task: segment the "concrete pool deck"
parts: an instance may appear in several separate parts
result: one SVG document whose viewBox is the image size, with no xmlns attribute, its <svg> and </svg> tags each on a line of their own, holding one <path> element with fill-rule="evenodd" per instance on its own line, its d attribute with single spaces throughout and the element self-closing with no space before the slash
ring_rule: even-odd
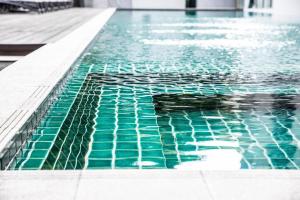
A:
<svg viewBox="0 0 300 200">
<path fill-rule="evenodd" d="M 141 171 L 133 170 L 81 170 L 79 171 L 12 171 L 0 172 L 0 199 L 7 200 L 49 200 L 78 200 L 82 199 L 87 200 L 97 199 L 114 200 L 124 199 L 137 200 L 171 199 L 174 200 L 276 200 L 300 200 L 300 175 L 299 171 L 285 170 L 247 170 L 225 171 L 187 171 L 165 170 L 145 170 Z"/>
<path fill-rule="evenodd" d="M 52 43 L 57 41 L 70 33 L 85 23 L 92 18 L 100 13 L 104 9 L 82 8 L 72 8 L 54 12 L 50 12 L 43 14 L 0 14 L 0 44 L 43 44 Z"/>
<path fill-rule="evenodd" d="M 68 72 L 76 60 L 105 24 L 115 11 L 115 9 L 111 8 L 102 11 L 89 21 L 65 37 L 56 42 L 48 44 L 42 47 L 11 65 L 0 72 L 0 152 L 3 151 L 16 135 L 21 128 L 35 112 L 47 97 Z"/>
<path fill-rule="evenodd" d="M 104 9 L 86 8 L 71 8 L 69 9 L 61 10 L 54 12 L 50 12 L 42 14 L 28 13 L 0 14 L 0 69 L 1 70 L 43 45 L 56 42 L 69 34 L 100 13 Z"/>
</svg>

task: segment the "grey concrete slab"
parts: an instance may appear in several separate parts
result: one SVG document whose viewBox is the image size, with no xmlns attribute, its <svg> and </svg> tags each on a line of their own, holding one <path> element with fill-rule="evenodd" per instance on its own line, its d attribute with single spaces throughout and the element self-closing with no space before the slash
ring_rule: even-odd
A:
<svg viewBox="0 0 300 200">
<path fill-rule="evenodd" d="M 185 172 L 170 170 L 150 170 L 140 171 L 132 170 L 114 171 L 110 170 L 106 171 L 94 171 L 84 171 L 82 174 L 76 198 L 78 200 L 82 199 L 89 200 L 99 199 L 112 200 L 120 199 L 143 200 L 165 199 L 180 200 L 198 200 L 203 199 L 208 200 L 212 200 L 211 196 L 199 172 L 195 171 Z"/>
<path fill-rule="evenodd" d="M 0 199 L 8 200 L 12 199 L 33 200 L 49 199 L 53 200 L 68 199 L 86 200 L 93 199 L 118 200 L 122 199 L 139 200 L 167 199 L 178 200 L 228 200 L 270 200 L 299 200 L 300 186 L 300 171 L 288 170 L 245 170 L 223 171 L 191 171 L 169 170 L 86 170 L 44 171 L 4 171 L 0 172 Z"/>
<path fill-rule="evenodd" d="M 241 170 L 239 171 L 206 171 L 202 172 L 203 176 L 214 199 L 221 200 L 261 200 L 300 200 L 300 171 L 280 170 Z"/>
<path fill-rule="evenodd" d="M 27 172 L 19 172 L 14 172 L 0 173 L 0 200 L 23 200 L 27 199 L 34 200 L 71 200 L 75 199 L 77 189 L 80 178 L 80 171 L 69 173 L 62 172 L 56 171 L 49 171 L 45 173 Z"/>
</svg>

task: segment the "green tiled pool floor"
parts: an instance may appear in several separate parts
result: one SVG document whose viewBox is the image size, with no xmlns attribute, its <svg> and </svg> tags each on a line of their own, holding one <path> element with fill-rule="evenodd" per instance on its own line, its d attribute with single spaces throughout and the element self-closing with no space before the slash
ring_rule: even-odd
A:
<svg viewBox="0 0 300 200">
<path fill-rule="evenodd" d="M 243 18 L 237 13 L 229 12 L 216 16 L 212 13 L 199 13 L 195 16 L 187 15 L 183 12 L 132 12 L 118 11 L 105 28 L 77 62 L 76 69 L 59 98 L 53 105 L 38 127 L 21 155 L 10 168 L 12 169 L 168 169 L 300 169 L 300 115 L 299 68 L 300 60 L 288 58 L 288 53 L 300 49 L 298 33 L 300 29 L 298 24 L 278 25 L 269 23 L 268 18 Z M 238 47 L 220 41 L 238 42 L 246 38 L 259 42 L 262 37 L 269 39 L 269 47 L 242 44 Z M 218 41 L 221 45 L 207 46 L 211 40 Z M 240 24 L 246 24 L 249 30 L 244 30 Z M 171 42 L 181 42 L 174 46 Z M 289 36 L 282 38 L 288 32 Z M 263 52 L 264 58 L 259 57 Z"/>
</svg>

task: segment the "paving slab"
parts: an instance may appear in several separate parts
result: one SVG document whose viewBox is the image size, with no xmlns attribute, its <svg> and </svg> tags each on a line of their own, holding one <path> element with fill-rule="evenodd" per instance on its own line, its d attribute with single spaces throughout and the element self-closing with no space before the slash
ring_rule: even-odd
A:
<svg viewBox="0 0 300 200">
<path fill-rule="evenodd" d="M 214 199 L 228 200 L 232 200 L 236 199 L 241 200 L 286 200 L 300 200 L 300 171 L 280 170 L 257 170 L 253 171 L 247 170 L 241 170 L 239 171 L 206 171 L 202 172 L 203 176 Z"/>
<path fill-rule="evenodd" d="M 76 195 L 76 191 L 80 178 L 80 172 L 74 172 L 70 173 L 49 171 L 49 172 L 44 173 L 28 172 L 24 172 L 0 173 L 0 200 L 23 200 L 27 199 L 36 200 L 73 200 Z"/>
<path fill-rule="evenodd" d="M 222 171 L 199 171 L 195 170 L 191 171 L 173 170 L 80 170 L 52 171 L 42 170 L 40 171 L 4 171 L 0 172 L 0 199 L 29 200 L 52 199 L 70 199 L 85 200 L 94 199 L 117 200 L 123 199 L 138 200 L 168 199 L 183 200 L 249 200 L 299 200 L 300 186 L 300 172 L 295 170 L 244 170 Z"/>
<path fill-rule="evenodd" d="M 199 172 L 197 171 L 191 171 L 187 173 L 171 170 L 146 170 L 148 171 L 124 170 L 114 171 L 110 170 L 104 171 L 92 170 L 90 171 L 83 171 L 77 193 L 76 198 L 77 200 L 83 199 L 87 200 L 100 199 L 112 200 L 119 199 L 124 199 L 139 200 L 143 199 L 148 200 L 158 199 L 187 200 L 200 200 L 198 199 L 212 200 L 211 196 Z M 96 187 L 91 187 L 92 184 Z"/>
</svg>

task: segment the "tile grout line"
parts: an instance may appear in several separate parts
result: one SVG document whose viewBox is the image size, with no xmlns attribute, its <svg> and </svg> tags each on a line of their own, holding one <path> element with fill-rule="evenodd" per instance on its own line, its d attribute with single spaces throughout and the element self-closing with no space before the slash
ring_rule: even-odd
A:
<svg viewBox="0 0 300 200">
<path fill-rule="evenodd" d="M 234 141 L 240 143 L 239 139 L 240 138 L 233 135 L 235 134 L 233 134 L 231 129 L 226 121 L 227 120 L 223 120 L 225 119 L 221 117 L 225 117 L 221 114 L 221 113 L 219 109 L 217 110 L 219 117 L 220 115 L 221 119 L 222 122 L 227 130 L 227 132 L 233 140 Z M 252 167 L 248 160 L 244 157 L 243 153 L 242 153 L 241 154 L 242 158 L 242 160 L 244 160 L 248 167 L 249 168 L 251 169 Z M 242 149 L 240 145 L 238 146 L 240 147 L 238 147 L 240 151 L 241 152 L 243 152 L 243 149 Z"/>
<path fill-rule="evenodd" d="M 64 167 L 64 169 L 66 169 L 69 161 L 72 154 L 72 149 L 77 136 L 80 132 L 79 131 L 82 124 L 81 122 L 83 117 L 83 112 L 79 117 L 79 122 L 77 126 L 75 136 L 74 134 L 72 142 L 69 147 L 69 151 Z M 83 105 L 83 108 L 86 108 L 87 105 L 86 105 L 89 100 L 88 99 L 90 98 L 89 91 L 90 93 L 89 89 L 84 91 L 83 92 L 82 96 L 86 95 L 88 96 Z M 91 84 L 91 89 L 94 83 L 90 83 L 92 81 L 92 77 L 89 81 L 88 79 L 87 85 L 89 85 Z M 77 157 L 76 155 L 75 163 L 76 163 L 74 167 L 75 167 L 76 170 L 77 162 Z M 69 130 L 70 130 L 73 124 L 71 124 L 69 128 Z M 90 116 L 90 112 L 91 110 L 89 108 L 89 115 L 87 116 Z M 80 104 L 79 103 L 78 108 L 80 108 Z M 80 145 L 80 149 L 81 147 L 81 143 L 80 143 L 79 147 Z M 76 113 L 74 116 L 75 119 L 76 115 Z M 89 70 L 88 74 L 89 74 L 90 70 Z M 66 136 L 67 137 L 69 134 Z M 86 76 L 88 77 L 88 75 Z"/>
<path fill-rule="evenodd" d="M 78 195 L 78 191 L 80 187 L 80 183 L 82 178 L 82 173 L 83 175 L 84 170 L 80 170 L 80 172 L 77 179 L 76 183 L 75 188 L 73 199 L 74 200 L 76 200 Z"/>
<path fill-rule="evenodd" d="M 115 125 L 113 133 L 113 143 L 112 154 L 112 158 L 111 165 L 112 169 L 115 169 L 116 165 L 116 161 L 117 157 L 116 155 L 117 149 L 118 130 L 119 130 L 119 103 L 120 93 L 120 89 L 118 85 L 117 88 L 117 94 L 115 108 L 115 109 L 114 113 L 115 117 L 114 121 L 115 119 L 114 125 Z"/>
<path fill-rule="evenodd" d="M 55 161 L 53 165 L 53 168 L 54 170 L 59 159 L 62 152 L 62 148 L 65 143 L 67 138 L 69 134 L 71 129 L 70 128 L 72 127 L 68 127 L 68 130 L 66 135 L 60 148 L 60 150 L 56 158 L 55 157 Z M 72 118 L 71 124 L 72 124 L 79 109 L 79 107 L 77 107 L 75 111 L 75 113 L 73 117 Z M 77 94 L 78 96 L 80 93 L 80 91 L 83 87 L 84 82 L 83 82 L 80 89 Z M 82 94 L 82 96 L 80 99 L 79 105 L 80 104 L 84 96 Z M 85 86 L 83 91 L 85 92 L 87 87 L 89 86 L 87 85 Z M 76 97 L 75 97 L 72 104 L 74 104 L 76 100 Z M 66 116 L 64 121 L 66 120 L 68 115 L 69 115 L 69 111 Z M 69 110 L 70 111 L 72 107 L 71 105 L 69 109 Z M 49 154 L 51 150 L 50 148 L 49 152 Z M 62 124 L 61 127 L 63 124 L 62 122 Z M 87 79 L 87 76 L 86 77 Z M 54 146 L 54 143 L 53 144 Z"/>
<path fill-rule="evenodd" d="M 141 169 L 142 169 L 143 164 L 142 161 L 142 151 L 141 138 L 141 134 L 139 128 L 139 121 L 138 116 L 139 118 L 138 109 L 138 103 L 136 91 L 136 87 L 134 87 L 133 96 L 134 104 L 135 118 L 135 122 L 136 126 L 135 129 L 137 136 L 138 153 L 138 162 L 137 160 L 138 168 Z"/>
<path fill-rule="evenodd" d="M 81 152 L 81 149 L 83 144 L 84 138 L 84 134 L 82 134 L 81 139 L 80 145 L 80 149 L 78 153 L 77 154 L 75 161 L 76 161 L 75 164 L 75 169 L 77 168 L 78 158 Z M 92 100 L 90 103 L 90 107 L 91 106 L 89 110 L 89 116 L 88 114 L 89 118 L 91 115 L 91 111 L 93 107 L 92 104 L 93 103 L 95 99 L 94 97 L 97 96 L 96 92 L 94 91 L 96 90 L 93 91 L 94 93 L 92 97 L 91 96 Z M 87 124 L 89 123 L 86 123 L 85 126 L 85 132 L 86 130 L 85 134 L 87 134 Z M 97 113 L 98 110 L 98 106 L 95 109 Z M 94 80 L 92 84 L 93 86 L 94 84 Z M 84 157 L 83 160 L 85 161 Z M 88 94 L 89 96 L 91 95 L 89 94 Z M 91 120 L 94 121 L 94 120 L 95 119 Z M 83 167 L 85 166 L 84 164 Z M 99 98 L 100 100 L 100 97 Z M 97 102 L 98 104 L 98 101 Z M 88 145 L 89 147 L 89 144 Z"/>
<path fill-rule="evenodd" d="M 203 171 L 199 171 L 199 173 L 201 177 L 202 181 L 203 181 L 209 195 L 212 200 L 217 200 L 213 194 L 213 193 L 209 185 L 207 180 L 206 179 L 205 175 L 204 175 Z"/>
<path fill-rule="evenodd" d="M 92 147 L 94 140 L 94 136 L 96 131 L 96 127 L 97 123 L 96 120 L 99 116 L 101 114 L 99 110 L 100 110 L 101 103 L 103 94 L 104 93 L 103 86 L 102 84 L 101 89 L 100 96 L 98 101 L 97 104 L 98 105 L 97 108 L 96 115 L 94 119 L 92 120 L 94 121 L 93 130 L 90 136 L 90 141 L 88 147 L 88 151 L 85 156 L 85 162 L 84 169 L 87 169 L 89 164 L 89 157 L 92 151 Z M 106 63 L 104 66 L 103 72 L 104 74 L 106 73 L 107 65 Z"/>
</svg>

